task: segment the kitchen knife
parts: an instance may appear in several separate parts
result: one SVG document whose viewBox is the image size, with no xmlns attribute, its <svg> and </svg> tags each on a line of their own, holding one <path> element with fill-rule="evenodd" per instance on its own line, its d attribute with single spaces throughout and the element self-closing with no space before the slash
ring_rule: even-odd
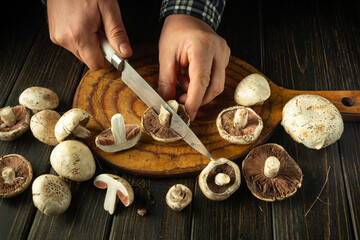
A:
<svg viewBox="0 0 360 240">
<path fill-rule="evenodd" d="M 133 69 L 129 63 L 116 54 L 114 50 L 111 47 L 105 36 L 101 32 L 99 36 L 101 47 L 104 53 L 106 60 L 110 62 L 114 67 L 122 73 L 121 78 L 124 83 L 149 107 L 151 107 L 159 114 L 161 104 L 171 113 L 171 120 L 170 127 L 181 136 L 183 140 L 196 150 L 207 157 L 213 160 L 212 156 L 198 138 L 183 120 L 172 109 L 148 83 Z"/>
</svg>

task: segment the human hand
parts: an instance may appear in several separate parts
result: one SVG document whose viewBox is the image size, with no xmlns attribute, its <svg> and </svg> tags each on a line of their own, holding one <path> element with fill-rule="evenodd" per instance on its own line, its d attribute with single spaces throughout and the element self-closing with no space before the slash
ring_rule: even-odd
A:
<svg viewBox="0 0 360 240">
<path fill-rule="evenodd" d="M 160 95 L 166 100 L 173 99 L 175 95 L 176 82 L 187 92 L 180 97 L 179 101 L 185 104 L 185 108 L 191 119 L 193 121 L 200 106 L 208 103 L 223 91 L 225 82 L 225 70 L 229 61 L 230 53 L 230 49 L 225 40 L 215 33 L 209 25 L 201 20 L 187 15 L 176 14 L 168 16 L 165 20 L 161 34 L 159 44 L 159 59 L 160 67 L 158 89 Z"/>
<path fill-rule="evenodd" d="M 47 8 L 49 27 L 50 38 L 54 43 L 63 47 L 72 52 L 75 56 L 86 64 L 90 69 L 95 70 L 105 66 L 107 64 L 100 46 L 98 35 L 99 28 L 103 28 L 111 46 L 120 57 L 127 58 L 132 55 L 132 51 L 126 31 L 122 21 L 119 5 L 116 0 L 108 0 L 104 1 L 96 0 L 47 0 Z"/>
</svg>

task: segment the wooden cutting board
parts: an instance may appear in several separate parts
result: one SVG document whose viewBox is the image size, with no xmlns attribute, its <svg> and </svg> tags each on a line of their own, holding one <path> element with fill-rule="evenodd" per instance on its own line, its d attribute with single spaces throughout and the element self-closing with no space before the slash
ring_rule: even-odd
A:
<svg viewBox="0 0 360 240">
<path fill-rule="evenodd" d="M 106 153 L 96 147 L 94 140 L 97 134 L 110 126 L 110 119 L 116 113 L 121 113 L 124 117 L 126 123 L 140 124 L 141 116 L 147 107 L 121 80 L 119 72 L 112 67 L 95 71 L 88 71 L 81 80 L 74 97 L 73 107 L 84 109 L 92 116 L 86 127 L 93 132 L 94 136 L 84 140 L 98 157 L 115 168 L 130 174 L 154 177 L 165 177 L 197 174 L 207 165 L 210 160 L 194 150 L 182 140 L 172 143 L 157 142 L 143 132 L 139 143 L 131 149 L 116 153 Z M 333 102 L 339 110 L 345 120 L 360 120 L 360 91 L 294 91 L 277 86 L 268 79 L 271 89 L 271 97 L 261 106 L 252 107 L 263 119 L 264 127 L 258 140 L 250 145 L 238 145 L 232 144 L 222 139 L 219 134 L 215 123 L 217 115 L 225 108 L 236 105 L 233 97 L 236 86 L 243 78 L 252 73 L 261 73 L 256 69 L 245 62 L 234 57 L 231 57 L 226 73 L 226 82 L 224 92 L 211 102 L 199 110 L 196 120 L 191 123 L 191 128 L 211 153 L 214 159 L 224 157 L 236 161 L 254 147 L 267 141 L 281 120 L 282 116 L 282 109 L 286 102 L 296 95 L 307 93 L 317 94 L 323 96 Z M 157 90 L 158 74 L 158 66 L 156 57 L 152 57 L 131 63 L 141 76 L 153 87 Z"/>
</svg>

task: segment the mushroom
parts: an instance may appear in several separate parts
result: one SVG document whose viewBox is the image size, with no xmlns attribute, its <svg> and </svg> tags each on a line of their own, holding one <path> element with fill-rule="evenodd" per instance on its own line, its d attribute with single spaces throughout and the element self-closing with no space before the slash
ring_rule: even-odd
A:
<svg viewBox="0 0 360 240">
<path fill-rule="evenodd" d="M 49 216 L 54 216 L 59 215 L 66 211 L 70 205 L 71 201 L 71 191 L 69 187 L 63 179 L 57 176 L 49 174 L 45 174 L 38 177 L 34 180 L 32 187 L 32 196 L 34 204 L 40 211 Z"/>
<path fill-rule="evenodd" d="M 295 141 L 304 144 L 307 148 L 318 149 L 324 148 L 340 139 L 344 129 L 343 121 L 340 113 L 336 107 L 327 99 L 317 95 L 307 94 L 303 94 L 295 97 L 288 101 L 284 107 L 282 114 L 283 114 L 281 123 L 285 130 Z"/>
<path fill-rule="evenodd" d="M 56 138 L 55 135 L 55 126 L 58 121 L 61 118 L 60 114 L 53 110 L 42 110 L 31 117 L 30 124 L 30 128 L 35 138 L 36 138 L 40 141 L 51 146 L 55 146 L 59 143 Z"/>
<path fill-rule="evenodd" d="M 277 144 L 270 143 L 268 144 L 261 145 L 251 150 L 243 161 L 242 166 L 242 171 L 248 187 L 254 196 L 265 201 L 269 201 L 282 200 L 293 195 L 301 185 L 303 178 L 302 172 L 297 164 L 286 151 L 284 148 Z"/>
<path fill-rule="evenodd" d="M 260 105 L 264 103 L 270 96 L 271 92 L 269 84 L 267 80 L 262 76 L 258 74 L 254 73 L 249 75 L 242 80 L 237 86 L 234 95 L 234 100 L 239 104 L 243 106 L 247 106 Z"/>
<path fill-rule="evenodd" d="M 174 184 L 169 190 L 166 195 L 166 201 L 168 205 L 172 210 L 176 211 L 180 211 L 186 207 L 188 205 L 189 205 L 192 200 L 192 193 L 190 189 L 184 185 L 180 184 Z"/>
<path fill-rule="evenodd" d="M 14 107 L 5 107 L 0 109 L 0 140 L 5 141 L 11 141 L 16 139 L 19 137 L 28 130 L 30 121 L 30 112 L 26 107 L 22 106 L 16 106 Z"/>
<path fill-rule="evenodd" d="M 83 143 L 79 141 L 75 140 L 68 140 L 58 144 L 51 153 L 50 158 L 50 162 L 55 171 L 61 176 L 68 179 L 75 181 L 86 181 L 93 177 L 95 173 L 96 167 L 94 158 L 89 148 Z"/>
<path fill-rule="evenodd" d="M 111 174 L 101 174 L 96 177 L 94 181 L 94 185 L 98 188 L 103 189 L 107 189 L 106 195 L 104 203 L 104 209 L 112 215 L 114 212 L 118 197 L 125 207 L 130 206 L 134 200 L 134 193 L 132 188 L 130 184 L 124 179 L 118 176 Z"/>
<path fill-rule="evenodd" d="M 140 126 L 132 124 L 125 124 L 123 116 L 120 114 L 116 114 L 112 116 L 111 123 L 111 128 L 105 130 L 98 135 L 95 140 L 96 146 L 102 150 L 106 152 L 116 152 L 131 148 L 139 141 L 141 134 L 141 130 Z"/>
<path fill-rule="evenodd" d="M 263 123 L 261 118 L 255 111 L 250 108 L 245 107 L 241 106 L 234 106 L 223 110 L 217 117 L 216 123 L 220 136 L 226 140 L 232 143 L 239 144 L 250 144 L 256 141 L 260 135 L 263 128 Z"/>
<path fill-rule="evenodd" d="M 0 157 L 0 173 L 1 171 L 0 180 L 0 198 L 9 198 L 17 195 L 21 193 L 26 190 L 30 183 L 33 177 L 33 173 L 31 165 L 23 156 L 15 154 L 11 154 Z"/>
<path fill-rule="evenodd" d="M 71 139 L 75 138 L 73 137 L 85 138 L 89 137 L 92 133 L 84 127 L 88 122 L 90 118 L 90 115 L 84 110 L 79 108 L 75 108 L 70 110 L 63 114 L 56 124 L 55 127 L 55 133 L 56 139 L 60 142 Z"/>
<path fill-rule="evenodd" d="M 142 117 L 141 122 L 142 127 L 146 133 L 152 136 L 155 140 L 163 142 L 173 142 L 181 139 L 182 137 L 177 133 L 170 127 L 171 117 L 170 111 L 169 113 L 164 106 L 160 106 L 159 116 L 153 108 L 149 108 L 144 112 Z M 175 112 L 182 118 L 187 125 L 190 125 L 190 119 L 189 115 L 185 112 L 185 105 L 179 104 L 174 100 L 169 100 L 168 104 L 172 109 Z"/>
<path fill-rule="evenodd" d="M 212 200 L 219 201 L 227 199 L 230 196 L 239 188 L 241 181 L 241 177 L 240 170 L 237 164 L 225 158 L 218 158 L 220 159 L 213 160 L 204 168 L 200 174 L 198 179 L 200 188 L 206 197 Z"/>
<path fill-rule="evenodd" d="M 35 113 L 42 110 L 53 109 L 55 109 L 59 104 L 59 99 L 56 93 L 53 91 L 47 88 L 41 87 L 32 87 L 25 89 L 21 94 L 19 98 L 19 103 L 24 106 L 28 107 L 30 109 Z"/>
</svg>

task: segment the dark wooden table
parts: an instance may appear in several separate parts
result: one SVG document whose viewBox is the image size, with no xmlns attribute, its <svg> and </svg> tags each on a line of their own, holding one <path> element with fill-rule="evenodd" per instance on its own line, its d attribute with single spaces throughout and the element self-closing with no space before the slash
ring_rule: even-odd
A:
<svg viewBox="0 0 360 240">
<path fill-rule="evenodd" d="M 70 207 L 64 214 L 57 217 L 48 217 L 34 208 L 30 188 L 20 195 L 9 199 L 0 199 L 0 239 L 202 239 L 360 239 L 360 122 L 345 122 L 345 131 L 338 142 L 322 150 L 312 150 L 293 142 L 280 125 L 269 141 L 282 145 L 298 163 L 304 174 L 303 186 L 293 197 L 279 202 L 269 203 L 255 199 L 243 181 L 239 190 L 227 200 L 219 202 L 210 201 L 201 193 L 195 176 L 169 179 L 153 179 L 127 175 L 110 168 L 100 161 L 97 165 L 97 173 L 110 172 L 122 176 L 135 186 L 135 202 L 128 209 L 118 205 L 114 215 L 110 215 L 103 210 L 105 191 L 96 189 L 91 180 L 72 187 L 73 199 Z M 232 51 L 232 55 L 242 59 L 259 69 L 277 85 L 292 89 L 307 90 L 360 90 L 360 1 L 273 1 L 229 0 L 218 33 L 226 39 Z M 28 1 L 9 9 L 10 16 L 1 21 L 0 54 L 0 107 L 17 105 L 20 93 L 29 86 L 41 86 L 51 88 L 60 96 L 61 103 L 57 110 L 62 113 L 71 108 L 74 92 L 87 68 L 70 53 L 50 41 L 44 8 L 38 1 L 32 2 Z M 157 42 L 161 27 L 157 19 L 159 3 L 145 3 L 136 9 L 135 2 L 121 7 L 130 38 L 136 52 L 136 46 Z M 15 153 L 24 155 L 32 164 L 35 177 L 49 172 L 54 173 L 48 161 L 52 148 L 36 140 L 29 131 L 13 142 L 0 142 L 0 155 Z M 165 203 L 165 193 L 175 183 L 185 184 L 193 191 L 194 201 L 181 212 L 173 212 Z M 148 214 L 143 217 L 137 214 L 138 208 L 147 208 Z M 7 14 L 4 7 L 1 14 Z M 236 163 L 241 164 L 242 159 L 238 159 Z M 322 193 L 318 195 L 324 185 Z"/>
</svg>

